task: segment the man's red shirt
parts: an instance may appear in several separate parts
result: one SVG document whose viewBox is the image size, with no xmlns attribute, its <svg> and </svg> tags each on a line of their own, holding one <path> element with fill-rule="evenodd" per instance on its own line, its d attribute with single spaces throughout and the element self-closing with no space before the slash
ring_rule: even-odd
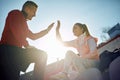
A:
<svg viewBox="0 0 120 80">
<path fill-rule="evenodd" d="M 12 11 L 8 14 L 8 15 L 6 19 L 6 21 L 3 33 L 2 32 L 2 37 L 0 43 L 1 44 L 11 45 L 19 47 L 26 46 L 28 45 L 28 43 L 26 39 L 31 32 L 28 28 L 27 22 L 22 12 L 18 10 L 14 10 Z"/>
</svg>

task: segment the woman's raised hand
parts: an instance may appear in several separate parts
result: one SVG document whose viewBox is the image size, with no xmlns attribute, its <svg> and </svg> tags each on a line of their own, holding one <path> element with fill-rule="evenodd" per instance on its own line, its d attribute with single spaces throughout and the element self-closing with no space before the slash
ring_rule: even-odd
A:
<svg viewBox="0 0 120 80">
<path fill-rule="evenodd" d="M 60 27 L 60 21 L 58 19 L 57 24 L 56 31 L 59 31 Z"/>
</svg>

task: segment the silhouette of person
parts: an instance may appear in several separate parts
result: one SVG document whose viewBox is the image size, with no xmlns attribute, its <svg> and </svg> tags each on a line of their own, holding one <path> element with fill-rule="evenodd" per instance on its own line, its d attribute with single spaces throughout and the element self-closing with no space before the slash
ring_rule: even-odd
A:
<svg viewBox="0 0 120 80">
<path fill-rule="evenodd" d="M 45 29 L 37 33 L 33 33 L 28 27 L 27 21 L 30 20 L 32 20 L 33 17 L 35 17 L 38 6 L 35 2 L 31 1 L 26 1 L 23 6 L 22 9 L 23 10 L 14 10 L 10 11 L 6 19 L 6 21 L 2 35 L 0 43 L 0 80 L 18 80 L 20 76 L 20 71 L 25 71 L 29 65 L 31 63 L 35 63 L 33 74 L 33 80 L 44 80 L 44 75 L 46 64 L 47 59 L 47 55 L 45 51 L 37 49 L 29 45 L 28 40 L 27 42 L 26 38 L 31 38 L 29 39 L 35 40 L 44 36 L 51 30 L 54 24 L 55 23 L 52 23 Z M 42 43 L 41 45 L 43 45 Z"/>
</svg>

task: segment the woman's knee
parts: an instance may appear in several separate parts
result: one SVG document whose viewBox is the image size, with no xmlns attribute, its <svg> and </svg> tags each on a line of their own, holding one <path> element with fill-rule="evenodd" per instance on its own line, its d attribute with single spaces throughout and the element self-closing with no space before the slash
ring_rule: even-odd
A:
<svg viewBox="0 0 120 80">
<path fill-rule="evenodd" d="M 70 50 L 69 49 L 66 53 L 66 56 L 70 56 L 74 55 L 74 52 Z"/>
</svg>

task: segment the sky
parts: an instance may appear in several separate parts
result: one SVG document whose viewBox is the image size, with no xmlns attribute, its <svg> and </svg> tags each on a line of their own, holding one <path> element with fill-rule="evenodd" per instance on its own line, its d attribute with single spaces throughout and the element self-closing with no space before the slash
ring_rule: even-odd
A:
<svg viewBox="0 0 120 80">
<path fill-rule="evenodd" d="M 28 39 L 30 45 L 31 45 L 39 49 L 45 50 L 48 54 L 48 64 L 63 58 L 64 58 L 65 52 L 70 49 L 74 50 L 75 52 L 75 49 L 63 47 L 62 45 L 58 43 L 55 37 L 55 29 L 57 20 L 60 20 L 61 22 L 61 26 L 60 30 L 63 40 L 71 40 L 77 38 L 73 35 L 72 31 L 73 25 L 78 22 L 81 23 L 86 24 L 88 28 L 91 35 L 98 38 L 98 44 L 102 42 L 103 42 L 101 35 L 103 35 L 103 31 L 102 33 L 103 28 L 112 27 L 116 24 L 119 23 L 120 23 L 120 0 L 31 0 L 37 3 L 39 7 L 38 8 L 36 15 L 31 21 L 28 21 L 29 29 L 33 32 L 35 33 L 47 28 L 50 23 L 55 22 L 55 24 L 52 30 L 45 36 L 35 41 Z M 0 37 L 1 37 L 5 22 L 6 17 L 9 11 L 14 10 L 12 9 L 17 9 L 21 10 L 22 6 L 26 0 L 0 0 Z M 109 37 L 108 34 L 107 36 Z"/>
</svg>

